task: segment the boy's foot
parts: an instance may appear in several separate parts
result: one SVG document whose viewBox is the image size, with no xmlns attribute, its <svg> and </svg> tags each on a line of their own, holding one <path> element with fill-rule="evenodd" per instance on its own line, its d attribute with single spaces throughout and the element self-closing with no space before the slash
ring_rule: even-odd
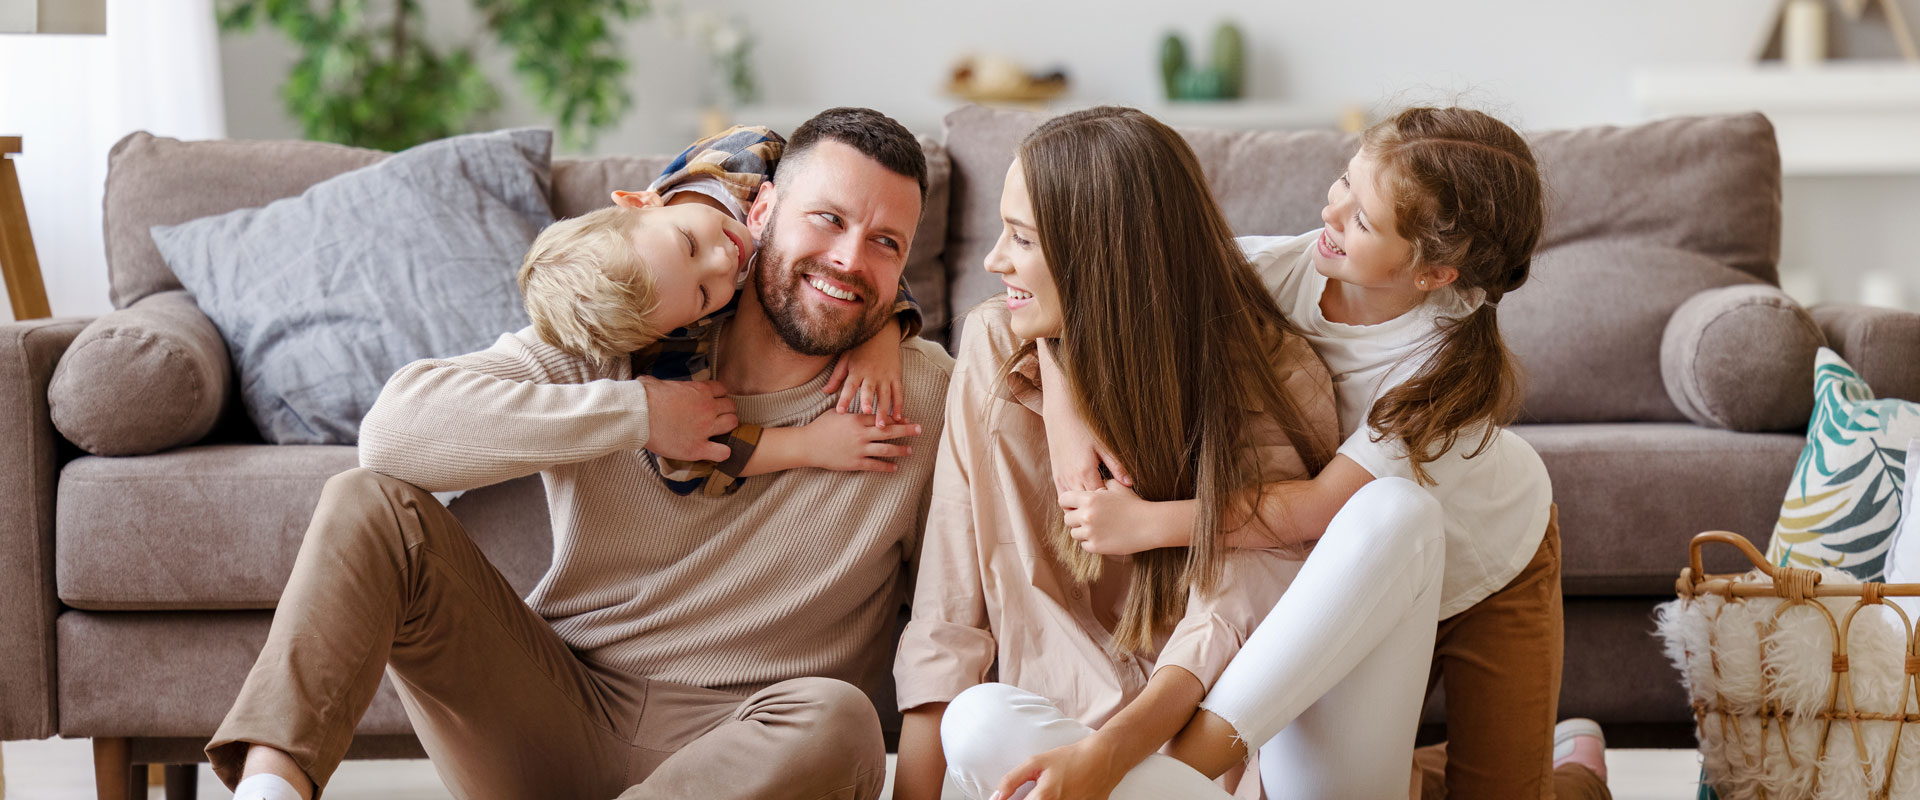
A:
<svg viewBox="0 0 1920 800">
<path fill-rule="evenodd" d="M 1553 765 L 1556 769 L 1565 764 L 1579 764 L 1588 768 L 1604 782 L 1607 776 L 1604 736 L 1598 723 L 1585 718 L 1571 718 L 1557 723 L 1554 734 Z"/>
</svg>

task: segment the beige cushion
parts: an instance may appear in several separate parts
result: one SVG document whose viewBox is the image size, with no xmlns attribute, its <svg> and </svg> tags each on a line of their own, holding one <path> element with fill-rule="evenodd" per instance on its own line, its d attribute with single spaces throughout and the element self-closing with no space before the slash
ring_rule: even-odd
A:
<svg viewBox="0 0 1920 800">
<path fill-rule="evenodd" d="M 1660 369 L 1660 339 L 1669 315 L 1684 301 L 1706 288 L 1775 281 L 1780 224 L 1778 156 L 1771 125 L 1758 114 L 1673 119 L 1640 126 L 1540 132 L 1530 135 L 1549 190 L 1549 220 L 1530 282 L 1500 304 L 1502 331 L 1529 374 L 1524 417 L 1538 422 L 1682 421 L 1686 418 L 1667 396 Z M 1358 147 L 1357 136 L 1332 132 L 1237 132 L 1184 128 L 1229 223 L 1242 235 L 1298 233 L 1317 228 L 1328 187 Z M 998 200 L 1016 145 L 1045 115 L 967 107 L 947 115 L 946 143 L 954 166 L 955 218 L 949 236 L 951 306 L 963 310 L 997 291 L 1000 282 L 981 268 L 999 232 Z"/>
<path fill-rule="evenodd" d="M 103 315 L 87 326 L 62 357 L 46 393 L 52 422 L 65 438 L 92 454 L 112 456 L 138 455 L 196 442 L 208 434 L 220 417 L 233 384 L 227 351 L 217 330 L 185 291 L 173 290 L 150 295 L 124 309 Z"/>
<path fill-rule="evenodd" d="M 149 232 L 154 225 L 172 225 L 299 195 L 316 182 L 383 160 L 388 153 L 319 142 L 222 140 L 185 142 L 135 131 L 119 141 L 110 152 L 103 213 L 106 252 L 114 308 L 126 308 L 149 294 L 183 288 L 162 258 Z"/>
<path fill-rule="evenodd" d="M 53 556 L 59 598 L 66 606 L 94 610 L 216 610 L 273 608 L 280 596 L 328 477 L 358 466 L 355 447 L 327 445 L 218 445 L 182 448 L 139 458 L 81 457 L 61 469 Z M 521 594 L 529 593 L 551 561 L 551 541 L 544 490 L 538 477 L 527 477 L 467 492 L 449 506 L 477 546 Z"/>
<path fill-rule="evenodd" d="M 1675 406 L 1696 423 L 1736 431 L 1794 430 L 1806 427 L 1813 408 L 1814 358 L 1826 339 L 1808 312 L 1780 290 L 1770 286 L 1748 285 L 1704 291 L 1682 304 L 1667 323 L 1661 347 L 1661 369 L 1668 393 Z"/>
</svg>

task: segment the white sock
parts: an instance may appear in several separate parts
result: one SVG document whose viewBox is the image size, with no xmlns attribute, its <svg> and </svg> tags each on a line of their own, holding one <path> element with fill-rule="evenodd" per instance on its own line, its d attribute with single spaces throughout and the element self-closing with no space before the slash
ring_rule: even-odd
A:
<svg viewBox="0 0 1920 800">
<path fill-rule="evenodd" d="M 296 788 L 280 776 L 268 773 L 262 773 L 246 778 L 237 785 L 234 794 L 234 800 L 301 800 Z"/>
</svg>

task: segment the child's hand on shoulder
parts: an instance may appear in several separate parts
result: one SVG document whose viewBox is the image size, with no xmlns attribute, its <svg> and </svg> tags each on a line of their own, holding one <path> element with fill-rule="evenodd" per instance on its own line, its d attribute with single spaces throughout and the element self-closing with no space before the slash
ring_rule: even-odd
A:
<svg viewBox="0 0 1920 800">
<path fill-rule="evenodd" d="M 891 442 L 921 433 L 921 425 L 907 423 L 877 424 L 874 415 L 862 414 L 824 413 L 800 429 L 805 465 L 837 471 L 869 471 L 892 472 L 898 468 L 891 460 L 907 457 L 913 452 L 910 446 Z"/>
<path fill-rule="evenodd" d="M 876 334 L 841 356 L 822 391 L 827 394 L 840 393 L 835 409 L 842 414 L 870 414 L 875 425 L 905 421 L 900 348 L 901 332 L 899 322 L 895 318 Z"/>
</svg>

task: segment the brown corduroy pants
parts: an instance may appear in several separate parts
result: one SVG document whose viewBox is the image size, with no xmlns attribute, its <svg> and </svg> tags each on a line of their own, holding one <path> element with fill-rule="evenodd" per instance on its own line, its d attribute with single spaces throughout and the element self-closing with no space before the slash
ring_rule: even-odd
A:
<svg viewBox="0 0 1920 800">
<path fill-rule="evenodd" d="M 207 752 L 217 774 L 230 788 L 238 782 L 249 743 L 284 750 L 322 788 L 341 760 L 385 672 L 392 674 L 415 731 L 448 789 L 461 798 L 793 798 L 806 800 L 876 798 L 884 784 L 885 756 L 877 714 L 867 696 L 849 683 L 822 678 L 790 679 L 746 695 L 648 679 L 584 664 L 490 564 L 451 514 L 429 494 L 405 482 L 365 470 L 351 470 L 328 481 L 261 653 Z"/>
<path fill-rule="evenodd" d="M 1448 743 L 1417 749 L 1414 766 L 1418 800 L 1499 798 L 1514 799 L 1606 800 L 1612 796 L 1603 781 L 1587 767 L 1570 764 L 1555 770 L 1552 765 L 1553 729 L 1556 723 L 1564 646 L 1560 543 L 1556 506 L 1537 554 L 1512 582 L 1472 607 L 1439 623 L 1429 687 L 1445 684 Z"/>
</svg>

